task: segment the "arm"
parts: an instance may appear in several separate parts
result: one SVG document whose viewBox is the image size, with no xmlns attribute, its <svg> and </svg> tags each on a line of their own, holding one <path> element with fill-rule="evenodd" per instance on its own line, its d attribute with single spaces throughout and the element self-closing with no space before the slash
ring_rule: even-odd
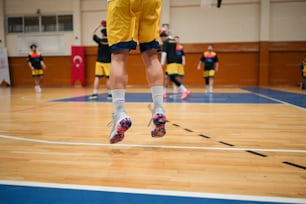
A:
<svg viewBox="0 0 306 204">
<path fill-rule="evenodd" d="M 182 65 L 185 66 L 186 64 L 186 59 L 184 55 L 182 57 Z"/>
<path fill-rule="evenodd" d="M 28 65 L 32 71 L 33 69 L 34 71 L 34 68 L 31 63 L 29 60 Z"/>
<path fill-rule="evenodd" d="M 200 60 L 198 64 L 197 69 L 200 70 L 201 69 L 202 61 Z"/>
<path fill-rule="evenodd" d="M 216 62 L 215 65 L 215 71 L 218 72 L 219 68 L 219 62 Z"/>
<path fill-rule="evenodd" d="M 161 55 L 161 65 L 164 66 L 166 61 L 167 53 L 163 51 Z"/>
<path fill-rule="evenodd" d="M 31 58 L 29 54 L 28 59 L 28 65 L 32 71 L 33 69 L 34 71 L 34 66 L 33 68 L 31 61 L 30 60 Z"/>
<path fill-rule="evenodd" d="M 43 69 L 46 69 L 46 65 L 45 65 L 44 61 L 42 61 L 40 62 Z"/>
<path fill-rule="evenodd" d="M 100 24 L 98 25 L 94 28 L 92 32 L 92 36 L 94 36 L 99 28 L 103 26 Z"/>
</svg>

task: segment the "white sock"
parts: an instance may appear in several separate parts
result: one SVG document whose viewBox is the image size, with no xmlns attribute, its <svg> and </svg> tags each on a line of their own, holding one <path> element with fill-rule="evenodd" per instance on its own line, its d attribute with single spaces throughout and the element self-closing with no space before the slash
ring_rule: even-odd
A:
<svg viewBox="0 0 306 204">
<path fill-rule="evenodd" d="M 125 105 L 125 90 L 123 89 L 114 89 L 116 90 L 111 90 L 112 95 L 112 99 L 114 106 L 114 110 L 115 108 L 114 112 L 115 114 L 121 112 L 125 112 L 124 103 Z"/>
<path fill-rule="evenodd" d="M 185 86 L 182 84 L 179 86 L 179 90 L 182 92 L 185 92 L 187 90 Z"/>
<path fill-rule="evenodd" d="M 95 88 L 93 91 L 93 94 L 98 94 L 98 89 Z"/>
<path fill-rule="evenodd" d="M 155 86 L 151 87 L 151 90 L 154 107 L 153 108 L 154 113 L 153 114 L 157 113 L 158 112 L 162 112 L 162 113 L 164 112 L 163 105 L 163 86 Z"/>
</svg>

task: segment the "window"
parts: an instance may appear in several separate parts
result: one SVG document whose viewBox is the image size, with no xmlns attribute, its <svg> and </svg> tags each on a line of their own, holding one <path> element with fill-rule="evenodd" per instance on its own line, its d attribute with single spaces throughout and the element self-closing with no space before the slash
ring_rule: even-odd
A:
<svg viewBox="0 0 306 204">
<path fill-rule="evenodd" d="M 58 16 L 58 26 L 59 24 L 58 30 L 61 31 L 72 31 L 73 29 L 73 19 L 72 15 L 62 15 Z"/>
<path fill-rule="evenodd" d="M 57 15 L 39 16 L 35 16 L 13 17 L 7 17 L 7 32 L 10 33 L 15 33 L 42 32 L 58 32 L 73 31 L 73 15 L 69 14 L 66 14 L 62 15 Z"/>
<path fill-rule="evenodd" d="M 23 32 L 23 17 L 9 17 L 8 20 L 8 33 L 18 33 Z"/>
<path fill-rule="evenodd" d="M 39 16 L 26 16 L 28 17 L 24 17 L 24 32 L 38 32 L 40 31 L 39 26 Z"/>
<path fill-rule="evenodd" d="M 41 19 L 41 31 L 44 32 L 53 32 L 57 31 L 57 29 L 56 16 L 42 16 Z"/>
</svg>

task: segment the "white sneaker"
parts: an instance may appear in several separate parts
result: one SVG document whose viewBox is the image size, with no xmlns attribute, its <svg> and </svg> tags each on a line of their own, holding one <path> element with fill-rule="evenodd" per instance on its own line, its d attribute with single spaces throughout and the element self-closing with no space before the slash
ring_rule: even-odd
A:
<svg viewBox="0 0 306 204">
<path fill-rule="evenodd" d="M 37 93 L 41 93 L 42 90 L 41 90 L 40 86 L 34 86 L 34 88 L 36 92 Z"/>
<path fill-rule="evenodd" d="M 113 125 L 112 129 L 110 133 L 110 143 L 113 144 L 122 141 L 124 138 L 124 133 L 131 127 L 132 123 L 129 117 L 130 116 L 127 116 L 125 112 L 123 112 L 121 113 L 112 115 L 113 119 Z"/>
</svg>

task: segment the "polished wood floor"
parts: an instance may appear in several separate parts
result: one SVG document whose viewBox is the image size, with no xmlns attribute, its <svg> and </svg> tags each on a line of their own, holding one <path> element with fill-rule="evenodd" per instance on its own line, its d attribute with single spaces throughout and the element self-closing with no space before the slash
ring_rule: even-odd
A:
<svg viewBox="0 0 306 204">
<path fill-rule="evenodd" d="M 133 126 L 126 134 L 126 139 L 118 145 L 109 145 L 108 138 L 110 127 L 106 125 L 111 121 L 112 103 L 78 102 L 50 102 L 50 100 L 87 95 L 91 93 L 91 88 L 43 88 L 43 94 L 36 95 L 33 88 L 0 88 L 0 180 L 31 181 L 121 187 L 215 193 L 306 198 L 306 110 L 287 104 L 261 104 L 171 103 L 165 104 L 169 121 L 167 125 L 167 135 L 163 138 L 151 138 L 148 124 L 150 116 L 147 103 L 127 103 L 126 108 L 133 122 Z M 216 88 L 215 93 L 243 93 L 243 90 L 236 88 Z M 137 88 L 129 87 L 127 92 L 148 92 L 147 88 Z M 301 93 L 297 87 L 285 89 L 297 93 Z M 193 92 L 204 91 L 200 88 L 192 88 Z"/>
</svg>

